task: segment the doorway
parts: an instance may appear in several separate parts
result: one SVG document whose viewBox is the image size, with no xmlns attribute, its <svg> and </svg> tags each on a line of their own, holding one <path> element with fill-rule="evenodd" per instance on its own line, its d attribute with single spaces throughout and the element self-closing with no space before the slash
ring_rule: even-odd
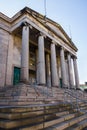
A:
<svg viewBox="0 0 87 130">
<path fill-rule="evenodd" d="M 14 67 L 14 75 L 13 84 L 15 85 L 19 83 L 20 81 L 20 68 L 16 67 Z"/>
</svg>

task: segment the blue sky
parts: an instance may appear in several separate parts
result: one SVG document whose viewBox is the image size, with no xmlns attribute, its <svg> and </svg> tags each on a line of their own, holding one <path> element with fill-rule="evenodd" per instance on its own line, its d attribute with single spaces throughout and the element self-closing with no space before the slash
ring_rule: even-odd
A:
<svg viewBox="0 0 87 130">
<path fill-rule="evenodd" d="M 46 0 L 47 13 L 47 17 L 48 17 L 60 24 L 64 29 L 71 38 L 72 36 L 72 39 L 75 44 L 78 48 L 78 54 L 77 52 L 78 60 L 78 68 L 80 80 L 80 83 L 85 83 L 83 82 L 87 81 L 87 59 L 86 61 L 87 55 L 87 0 Z M 5 14 L 10 17 L 11 17 L 17 12 L 26 6 L 35 10 L 44 15 L 45 14 L 44 7 L 44 0 L 4 0 L 0 2 L 0 12 L 1 12 Z"/>
</svg>

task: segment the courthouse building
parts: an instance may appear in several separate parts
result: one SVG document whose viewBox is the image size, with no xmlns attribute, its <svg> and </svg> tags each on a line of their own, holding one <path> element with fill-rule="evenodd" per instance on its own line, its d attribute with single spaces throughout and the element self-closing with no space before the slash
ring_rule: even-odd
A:
<svg viewBox="0 0 87 130">
<path fill-rule="evenodd" d="M 70 87 L 75 86 L 77 89 L 79 86 L 79 80 L 77 64 L 77 48 L 73 42 L 71 40 L 62 27 L 57 23 L 50 19 L 45 17 L 37 12 L 27 7 L 25 7 L 25 8 L 21 10 L 11 18 L 7 17 L 4 13 L 0 13 L 0 87 L 3 87 L 7 85 L 13 85 L 22 82 L 32 84 L 30 83 L 35 83 L 39 85 L 45 85 L 49 87 L 52 86 L 61 87 L 65 87 L 69 86 Z"/>
</svg>

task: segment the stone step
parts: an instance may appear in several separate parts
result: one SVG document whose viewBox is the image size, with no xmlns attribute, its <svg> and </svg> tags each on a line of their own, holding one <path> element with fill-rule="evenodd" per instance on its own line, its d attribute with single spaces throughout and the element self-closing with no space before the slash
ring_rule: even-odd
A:
<svg viewBox="0 0 87 130">
<path fill-rule="evenodd" d="M 85 107 L 79 107 L 79 110 L 82 112 L 87 111 L 87 106 L 83 106 Z"/>
<path fill-rule="evenodd" d="M 16 128 L 23 126 L 30 125 L 28 126 L 38 123 L 41 125 L 40 123 L 41 123 L 45 122 L 45 126 L 48 126 L 50 123 L 49 123 L 50 121 L 52 125 L 52 122 L 54 122 L 54 120 L 58 120 L 58 121 L 70 119 L 74 117 L 75 116 L 75 112 L 74 114 L 69 114 L 69 111 L 66 111 L 66 108 L 70 107 L 69 105 L 57 104 L 46 104 L 48 105 L 42 104 L 44 105 L 36 105 L 38 106 L 34 105 L 29 107 L 28 105 L 28 107 L 24 106 L 26 107 L 15 108 L 11 107 L 13 108 L 1 108 L 0 111 L 0 120 L 1 118 L 0 124 L 0 128 L 8 129 L 12 128 L 11 129 L 18 127 Z"/>
<path fill-rule="evenodd" d="M 39 122 L 43 121 L 41 122 L 43 122 L 44 118 L 43 120 L 43 116 L 39 117 L 41 116 L 37 117 L 31 118 L 27 118 L 19 120 L 10 120 L 12 121 L 8 120 L 1 120 L 0 123 L 0 128 L 9 129 L 18 127 L 23 126 L 29 124 L 29 125 L 32 124 Z"/>
<path fill-rule="evenodd" d="M 77 130 L 83 130 L 83 128 L 87 127 L 87 118 L 83 120 L 65 129 L 66 130 L 74 130 L 72 129 Z"/>
<path fill-rule="evenodd" d="M 87 127 L 86 127 L 81 130 L 87 130 Z"/>
<path fill-rule="evenodd" d="M 5 119 L 11 119 L 9 120 L 17 119 L 21 119 L 29 117 L 34 117 L 38 115 L 38 116 L 46 114 L 51 114 L 50 116 L 52 115 L 59 116 L 65 115 L 70 113 L 68 111 L 58 112 L 56 110 L 52 112 L 44 112 L 44 110 L 40 111 L 39 109 L 39 111 L 25 112 L 21 113 L 23 112 L 17 113 L 0 113 L 0 118 Z M 57 112 L 57 113 L 56 114 L 56 112 Z M 50 115 L 48 115 L 48 116 L 49 116 Z"/>
<path fill-rule="evenodd" d="M 32 118 L 32 114 L 30 117 L 30 114 L 27 118 L 24 112 L 23 114 L 19 115 L 18 116 L 20 117 L 20 121 L 19 118 L 17 118 L 17 114 L 14 115 L 15 120 L 10 120 L 6 119 L 8 120 L 4 119 L 4 121 L 1 116 L 1 120 L 2 119 L 0 122 L 0 127 L 2 128 L 6 128 L 7 129 L 19 127 L 25 125 L 26 125 L 29 124 L 27 125 L 33 124 L 38 122 L 38 123 L 48 120 L 52 120 L 58 118 L 59 121 L 62 114 L 64 114 L 64 113 L 61 113 L 59 117 L 58 113 L 45 114 L 37 116 L 35 115 L 34 114 Z M 61 118 L 64 118 L 64 120 L 70 119 L 74 117 L 75 115 L 76 114 L 71 114 L 65 113 L 65 114 L 69 114 L 67 115 L 65 115 Z M 8 116 L 7 114 L 6 118 L 11 118 L 11 115 Z M 48 123 L 45 123 L 45 126 L 48 126 Z M 0 115 L 2 116 L 4 115 Z"/>
<path fill-rule="evenodd" d="M 6 100 L 10 99 L 8 100 L 12 99 L 32 99 L 30 98 L 35 99 L 33 98 L 40 99 L 52 99 L 50 100 L 55 99 L 57 99 L 57 97 L 50 96 L 45 96 L 47 95 L 43 96 L 45 95 L 27 95 L 23 96 L 25 95 L 17 96 L 19 95 L 15 96 L 17 95 L 13 96 L 12 95 L 10 96 L 6 96 L 2 97 L 4 96 L 0 97 L 1 102 L 3 100 L 4 100 L 8 99 Z M 62 99 L 62 97 L 58 97 L 59 99 Z M 24 97 L 25 98 L 23 98 L 23 97 Z"/>
<path fill-rule="evenodd" d="M 43 129 L 43 125 L 44 127 L 43 122 L 39 123 L 37 123 L 33 125 L 30 126 L 28 125 L 21 128 L 16 129 L 18 130 L 39 130 Z"/>
<path fill-rule="evenodd" d="M 44 125 L 41 121 L 41 123 L 30 126 L 26 126 L 22 128 L 17 129 L 20 130 L 35 130 L 33 129 L 38 130 L 45 128 L 44 129 L 49 126 L 56 124 L 54 123 L 59 123 L 65 120 L 73 118 L 75 115 L 73 114 L 68 114 L 70 115 L 66 115 L 56 119 L 45 121 L 44 120 Z"/>
<path fill-rule="evenodd" d="M 70 126 L 73 126 L 77 123 L 81 123 L 82 125 L 81 121 L 82 123 L 84 119 L 85 120 L 87 121 L 87 113 L 86 115 L 82 115 L 78 117 L 76 117 L 66 121 L 65 119 L 64 121 L 60 123 L 56 123 L 55 125 L 51 125 L 51 126 L 43 130 L 69 130 L 67 129 L 72 130 L 79 130 L 81 129 L 76 129 L 72 128 L 74 129 L 68 129 L 72 127 Z M 85 124 L 85 121 L 84 122 Z"/>
<path fill-rule="evenodd" d="M 0 99 L 4 100 L 2 99 L 20 99 L 18 98 L 22 99 L 26 99 L 31 98 L 29 99 L 34 98 L 47 98 L 47 96 L 39 95 L 28 94 L 28 95 L 23 96 L 25 95 L 21 95 L 11 96 L 13 95 L 9 96 L 6 96 L 2 97 L 4 96 L 0 97 Z M 48 98 L 50 98 L 49 95 Z M 52 97 L 52 99 L 53 99 L 53 98 Z"/>
<path fill-rule="evenodd" d="M 67 113 L 66 112 L 66 109 L 69 110 L 65 107 L 61 108 L 60 106 L 60 108 L 56 107 L 48 106 L 50 107 L 46 106 L 48 107 L 38 105 L 38 108 L 35 104 L 33 107 L 25 108 L 15 108 L 17 109 L 13 108 L 8 109 L 10 108 L 4 108 L 0 109 L 0 113 L 2 113 L 6 114 L 7 113 L 8 114 L 9 113 L 13 114 L 12 113 L 16 114 L 17 112 L 17 114 L 20 113 L 35 112 L 39 111 L 37 112 L 41 111 L 44 111 L 45 114 L 56 113 L 60 112 L 59 114 L 60 116 L 61 112 Z M 51 103 L 51 105 L 52 105 L 52 104 Z"/>
<path fill-rule="evenodd" d="M 37 105 L 33 105 L 29 106 L 31 105 L 18 107 L 16 106 L 17 107 L 11 106 L 13 107 L 9 106 L 10 107 L 6 106 L 8 107 L 2 107 L 0 108 L 0 112 L 21 112 L 19 111 L 23 112 L 26 111 L 24 112 L 29 111 L 43 110 L 45 109 L 50 111 L 52 108 L 52 110 L 55 109 L 59 110 L 61 106 L 63 111 L 66 107 L 70 107 L 70 105 L 61 104 L 57 103 L 59 104 L 49 104 Z"/>
<path fill-rule="evenodd" d="M 56 99 L 54 98 L 52 99 L 48 98 L 50 99 L 46 98 L 48 99 L 44 98 L 40 99 L 42 98 L 37 99 L 39 98 L 35 98 L 31 99 L 33 98 L 29 99 L 31 98 L 23 99 L 19 99 L 21 98 L 17 99 L 13 98 L 15 99 L 4 99 L 0 100 L 0 105 L 6 105 L 4 104 L 9 105 L 15 105 L 22 104 L 20 105 L 29 104 L 36 104 L 47 103 L 45 104 L 50 103 L 57 103 L 63 100 L 61 99 Z"/>
<path fill-rule="evenodd" d="M 33 105 L 35 106 L 29 106 L 19 107 L 15 107 L 11 106 L 13 107 L 7 107 L 9 106 L 0 108 L 0 113 L 15 113 L 13 114 L 17 113 L 30 112 L 39 111 L 43 111 L 44 110 L 44 106 L 37 105 L 39 106 Z"/>
<path fill-rule="evenodd" d="M 0 106 L 9 106 L 7 105 L 11 106 L 14 105 L 12 106 L 17 106 L 30 105 L 36 105 L 34 104 L 39 105 L 45 103 L 42 101 L 36 101 L 38 102 L 34 101 L 6 101 L 8 102 L 3 101 L 5 102 L 0 102 Z"/>
</svg>

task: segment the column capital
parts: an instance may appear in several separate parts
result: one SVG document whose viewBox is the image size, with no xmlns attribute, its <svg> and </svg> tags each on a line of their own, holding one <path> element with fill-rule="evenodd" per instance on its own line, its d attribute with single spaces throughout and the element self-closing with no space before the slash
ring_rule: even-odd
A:
<svg viewBox="0 0 87 130">
<path fill-rule="evenodd" d="M 31 30 L 33 28 L 32 25 L 30 25 L 27 21 L 23 21 L 25 22 L 22 22 L 21 26 L 23 27 L 24 26 L 28 26 Z"/>
<path fill-rule="evenodd" d="M 44 33 L 40 32 L 39 31 L 39 36 L 44 36 L 42 37 L 46 38 L 46 35 Z"/>
<path fill-rule="evenodd" d="M 66 54 L 68 58 L 70 57 L 71 59 L 72 55 L 70 52 L 68 52 L 66 53 Z"/>
<path fill-rule="evenodd" d="M 25 22 L 22 22 L 21 26 L 28 26 L 29 25 L 27 21 L 23 21 Z"/>
<path fill-rule="evenodd" d="M 64 47 L 62 46 L 60 46 L 60 50 L 64 50 Z"/>
<path fill-rule="evenodd" d="M 73 55 L 73 54 L 68 51 L 66 53 L 67 57 L 69 54 L 72 59 L 77 58 L 77 57 Z"/>
<path fill-rule="evenodd" d="M 52 44 L 56 44 L 54 45 L 58 44 L 53 40 L 52 39 Z"/>
<path fill-rule="evenodd" d="M 46 38 L 46 35 L 44 33 L 40 32 L 39 32 L 35 35 L 38 37 L 42 36 L 42 37 Z"/>
<path fill-rule="evenodd" d="M 71 53 L 67 51 L 68 56 L 69 55 L 73 55 Z"/>
<path fill-rule="evenodd" d="M 77 59 L 77 56 L 72 55 L 72 59 Z"/>
</svg>

